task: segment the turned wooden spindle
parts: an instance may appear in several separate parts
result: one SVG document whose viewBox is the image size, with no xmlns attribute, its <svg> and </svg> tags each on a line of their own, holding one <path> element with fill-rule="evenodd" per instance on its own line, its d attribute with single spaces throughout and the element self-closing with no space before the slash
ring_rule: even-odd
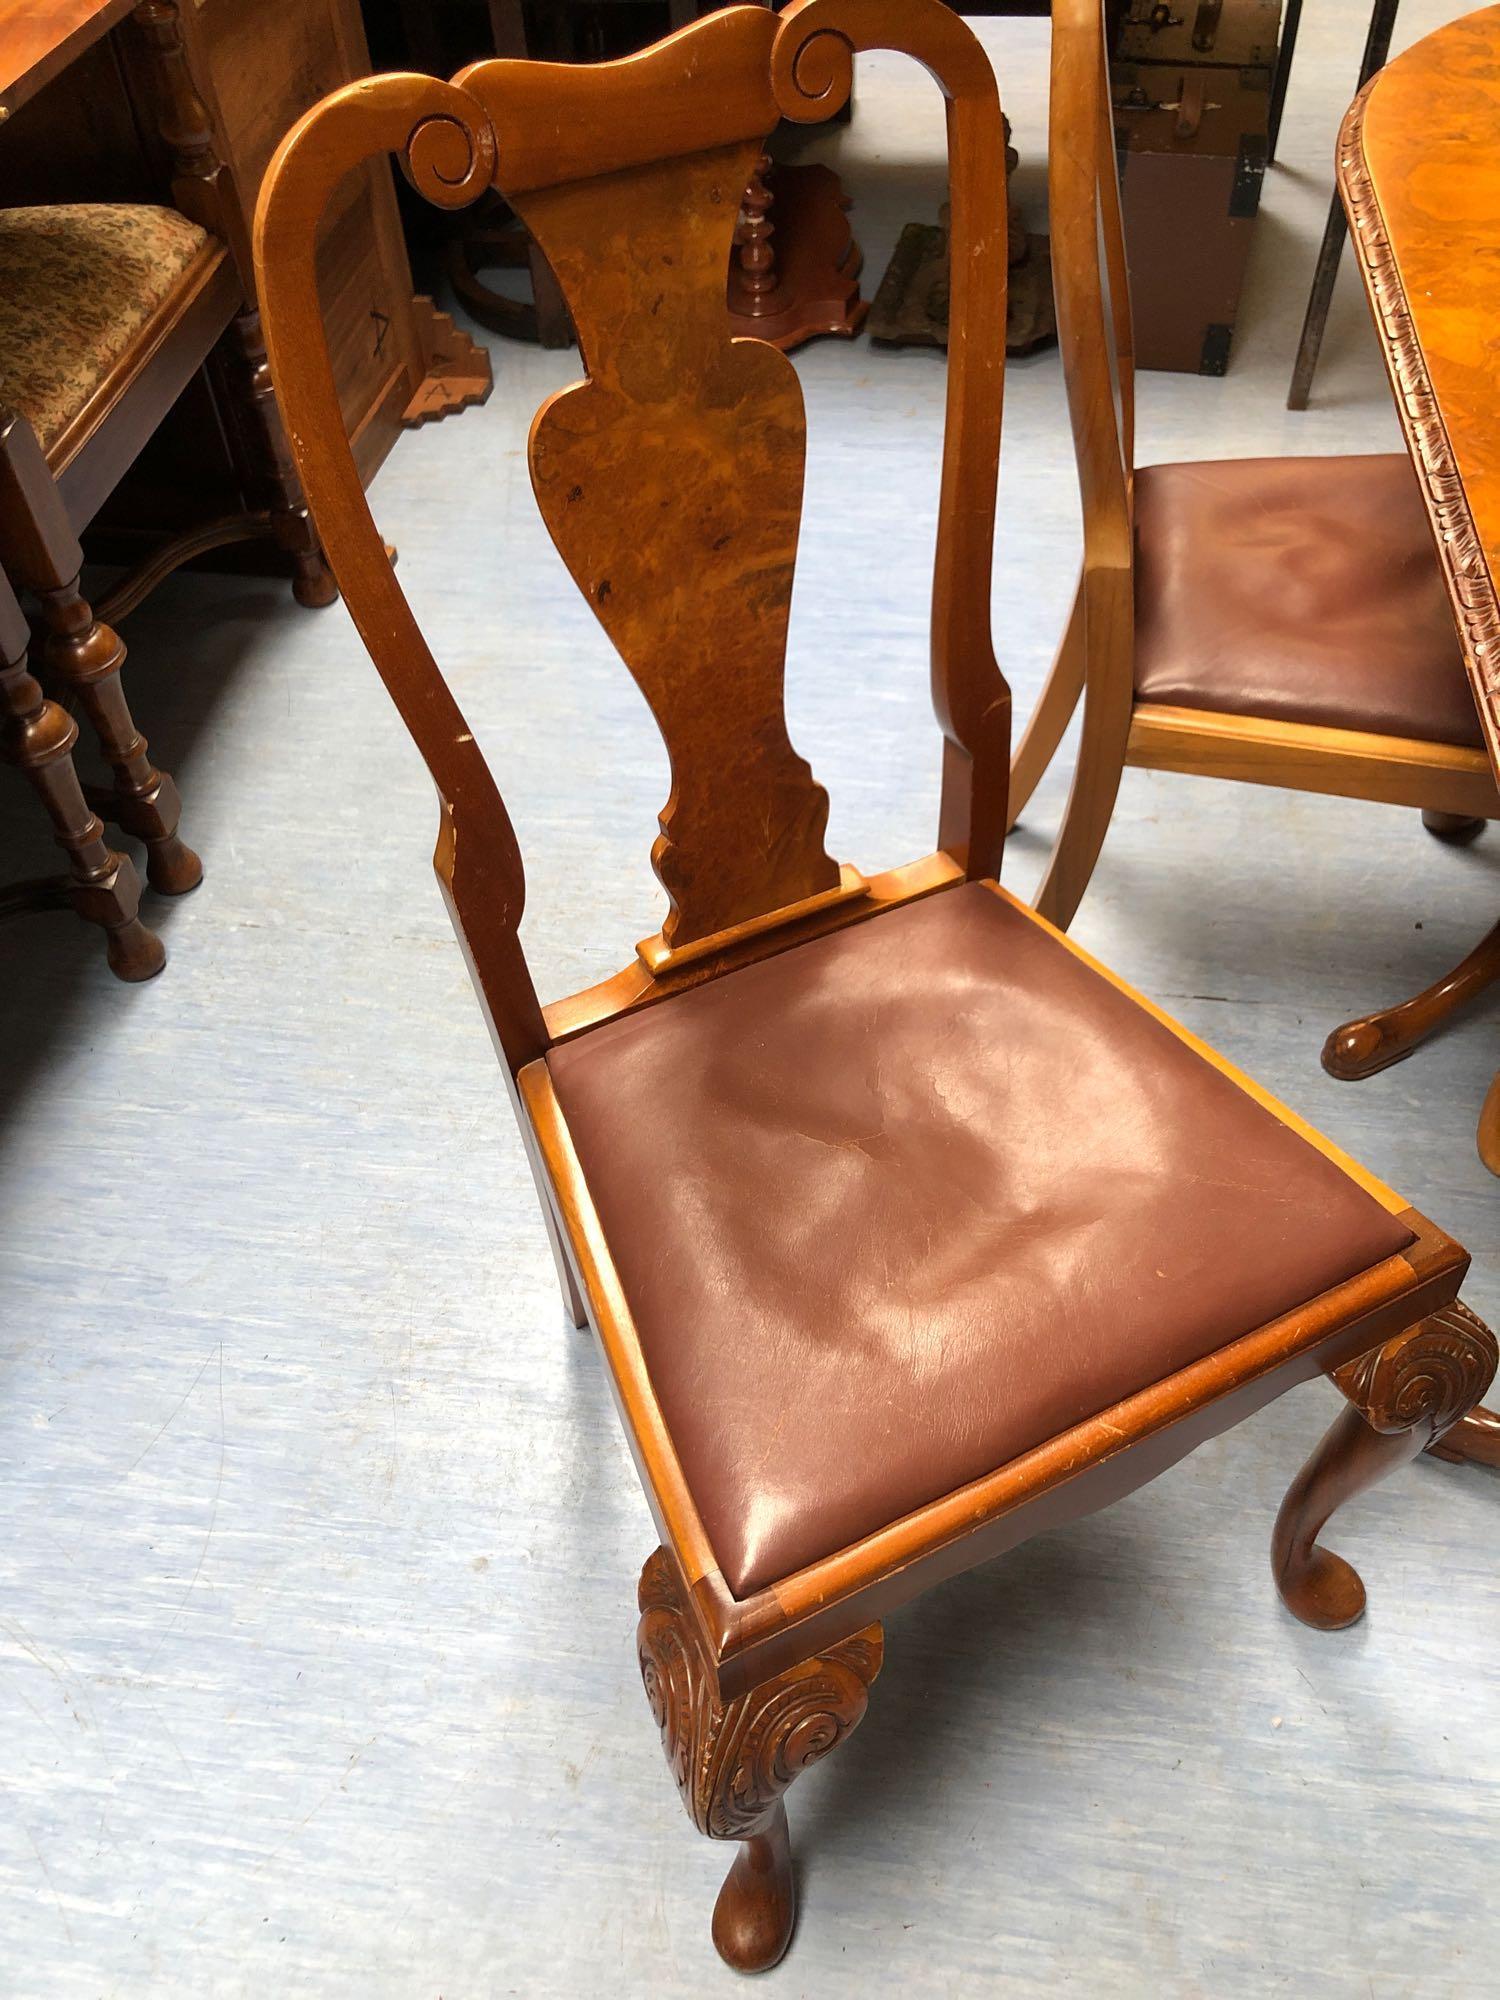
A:
<svg viewBox="0 0 1500 2000">
<path fill-rule="evenodd" d="M 730 311 L 751 318 L 768 312 L 778 283 L 774 243 L 775 225 L 772 216 L 774 197 L 769 177 L 773 166 L 768 154 L 759 155 L 743 195 L 734 237 L 734 254 L 730 286 Z"/>
<path fill-rule="evenodd" d="M 0 897 L 0 911 L 6 913 L 71 904 L 79 915 L 104 929 L 109 964 L 118 977 L 135 982 L 151 978 L 165 963 L 164 946 L 139 920 L 139 884 L 131 861 L 106 845 L 103 824 L 87 803 L 72 760 L 79 730 L 68 713 L 47 698 L 29 668 L 25 623 L 9 587 L 0 580 L 0 757 L 18 769 L 37 793 L 52 822 L 56 841 L 68 859 L 67 877 L 22 886 Z"/>
</svg>

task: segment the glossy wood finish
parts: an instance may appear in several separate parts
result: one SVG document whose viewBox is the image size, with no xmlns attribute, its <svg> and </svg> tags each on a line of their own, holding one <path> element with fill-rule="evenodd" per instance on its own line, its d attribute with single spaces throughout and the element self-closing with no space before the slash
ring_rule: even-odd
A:
<svg viewBox="0 0 1500 2000">
<path fill-rule="evenodd" d="M 1306 1624 L 1333 1630 L 1355 1622 L 1365 1610 L 1366 1590 L 1348 1561 L 1319 1545 L 1316 1540 L 1335 1508 L 1425 1448 L 1430 1448 L 1463 1421 L 1494 1377 L 1497 1361 L 1496 1337 L 1461 1304 L 1455 1304 L 1393 1340 L 1333 1371 L 1333 1380 L 1350 1403 L 1290 1489 L 1279 1513 L 1273 1537 L 1272 1568 L 1284 1602 Z M 1498 1420 L 1486 1416 L 1483 1427 L 1492 1434 Z"/>
<path fill-rule="evenodd" d="M 1454 1013 L 1500 978 L 1500 926 L 1499 922 L 1456 968 L 1423 992 L 1391 1008 L 1346 1023 L 1331 1033 L 1322 1054 L 1323 1067 L 1331 1074 L 1347 1080 L 1363 1079 L 1405 1058 L 1449 1021 Z"/>
<path fill-rule="evenodd" d="M 658 1403 L 618 1272 L 543 1058 L 552 1042 L 826 931 L 971 879 L 1004 896 L 992 879 L 1004 831 L 1009 702 L 989 642 L 989 591 L 1005 303 L 1003 137 L 994 80 L 972 33 L 937 0 L 801 0 L 778 23 L 759 9 L 730 9 L 629 60 L 596 68 L 477 64 L 452 84 L 392 75 L 335 95 L 291 132 L 273 166 L 257 219 L 257 259 L 271 350 L 297 456 L 350 610 L 441 794 L 436 868 L 506 1066 L 570 1300 L 593 1324 L 664 1547 L 646 1569 L 642 1648 L 657 1718 L 695 1823 L 748 1841 L 721 1899 L 714 1935 L 723 1955 L 743 1967 L 775 1961 L 792 1919 L 781 1788 L 805 1761 L 854 1725 L 879 1656 L 875 1622 L 929 1585 L 1128 1492 L 1290 1386 L 1356 1359 L 1451 1304 L 1467 1261 L 1460 1247 L 1145 1002 L 1149 1012 L 1342 1166 L 1414 1232 L 1411 1248 L 987 1476 L 740 1600 L 721 1573 Z M 587 381 L 545 403 L 532 429 L 531 472 L 543 513 L 578 585 L 647 694 L 672 756 L 673 786 L 654 858 L 673 902 L 672 932 L 613 979 L 542 1012 L 516 937 L 525 887 L 515 837 L 490 774 L 384 557 L 338 424 L 336 394 L 318 323 L 311 244 L 330 187 L 379 148 L 395 150 L 416 187 L 449 207 L 499 187 L 541 241 L 580 325 Z M 938 852 L 887 876 L 841 878 L 822 843 L 823 795 L 786 740 L 779 651 L 800 500 L 801 409 L 779 355 L 726 343 L 721 276 L 744 179 L 775 116 L 826 117 L 846 98 L 854 50 L 889 45 L 918 55 L 948 96 L 954 285 L 943 481 L 933 608 L 933 697 L 946 742 Z M 779 1751 L 781 1718 L 832 1675 L 836 1688 Z M 757 504 L 748 508 L 725 468 L 751 472 Z"/>
<path fill-rule="evenodd" d="M 119 978 L 134 982 L 152 978 L 165 964 L 164 946 L 139 920 L 139 886 L 132 860 L 106 846 L 104 824 L 87 802 L 72 761 L 79 730 L 68 713 L 46 697 L 28 667 L 29 626 L 9 582 L 0 575 L 0 758 L 15 767 L 36 791 L 69 864 L 67 876 L 10 886 L 0 891 L 0 917 L 53 907 L 67 907 L 104 930 L 109 965 Z"/>
<path fill-rule="evenodd" d="M 1048 681 L 1018 750 L 1012 775 L 1011 817 L 1016 820 L 1048 764 L 1084 691 L 1081 745 L 1065 816 L 1036 899 L 1040 912 L 1066 927 L 1087 887 L 1113 814 L 1122 769 L 1129 765 L 1417 807 L 1428 821 L 1474 832 L 1476 823 L 1500 816 L 1493 714 L 1484 716 L 1490 753 L 1393 736 L 1164 706 L 1139 700 L 1134 693 L 1133 384 L 1129 307 L 1112 140 L 1100 118 L 1108 103 L 1098 11 L 1092 0 L 1060 0 L 1053 13 L 1052 166 L 1053 248 L 1065 369 L 1084 506 L 1085 564 L 1078 605 Z M 1485 941 L 1454 970 L 1410 1002 L 1335 1029 L 1324 1056 L 1331 1074 L 1370 1074 L 1372 1065 L 1350 1067 L 1354 1045 L 1405 1053 L 1488 984 L 1495 957 Z M 1451 574 L 1463 533 L 1446 514 L 1433 522 Z M 1482 710 L 1489 697 L 1474 671 L 1471 636 L 1470 675 Z M 1466 589 L 1455 585 L 1455 607 L 1463 621 Z"/>
<path fill-rule="evenodd" d="M 69 66 L 76 57 L 131 12 L 138 0 L 10 0 L 0 31 L 0 118 L 8 118 Z"/>
<path fill-rule="evenodd" d="M 1135 700 L 1133 662 L 1134 558 L 1132 512 L 1134 378 L 1129 308 L 1100 11 L 1093 0 L 1061 0 L 1054 9 L 1051 165 L 1053 250 L 1063 357 L 1084 508 L 1085 561 L 1080 606 L 1013 771 L 1011 812 L 1018 817 L 1075 708 L 1080 675 L 1086 688 L 1082 740 L 1067 812 L 1036 902 L 1042 914 L 1066 927 L 1087 885 L 1108 827 L 1122 768 L 1128 764 L 1396 803 L 1472 818 L 1500 817 L 1494 765 L 1475 751 L 1399 738 L 1149 704 Z"/>
<path fill-rule="evenodd" d="M 638 1654 L 646 1693 L 687 1811 L 700 1831 L 714 1838 L 742 1843 L 714 1910 L 713 1938 L 722 1958 L 740 1972 L 767 1970 L 785 1955 L 795 1921 L 795 1887 L 782 1794 L 802 1771 L 837 1747 L 861 1720 L 883 1657 L 883 1634 L 876 1624 L 726 1702 L 719 1696 L 713 1664 L 705 1657 L 680 1578 L 667 1551 L 659 1548 L 646 1563 L 639 1584 Z"/>
<path fill-rule="evenodd" d="M 1496 413 L 1500 411 L 1500 362 L 1485 331 L 1499 302 L 1494 272 L 1500 217 L 1500 116 L 1494 87 L 1500 76 L 1500 8 L 1491 7 L 1447 25 L 1405 52 L 1370 81 L 1349 111 L 1338 145 L 1338 182 L 1406 440 L 1422 485 L 1492 763 L 1500 770 L 1500 610 L 1494 584 L 1500 546 L 1500 452 L 1496 446 Z M 1500 960 L 1492 932 L 1444 985 L 1459 987 L 1461 999 L 1491 983 Z M 1481 1113 L 1477 1143 L 1487 1168 L 1500 1176 L 1499 1072 Z M 1433 988 L 1408 1005 L 1430 1010 Z"/>
</svg>

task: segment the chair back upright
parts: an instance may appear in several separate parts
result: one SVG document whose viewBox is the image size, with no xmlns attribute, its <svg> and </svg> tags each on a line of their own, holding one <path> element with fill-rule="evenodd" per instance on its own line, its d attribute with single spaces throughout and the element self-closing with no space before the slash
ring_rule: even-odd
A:
<svg viewBox="0 0 1500 2000">
<path fill-rule="evenodd" d="M 1053 0 L 1049 148 L 1049 220 L 1059 335 L 1083 506 L 1086 568 L 1130 570 L 1135 410 L 1133 337 L 1107 58 L 1105 11 L 1099 0 Z"/>
<path fill-rule="evenodd" d="M 345 439 L 318 305 L 313 252 L 318 222 L 339 180 L 362 160 L 389 149 L 421 193 L 448 208 L 500 189 L 539 243 L 562 285 L 577 332 L 586 378 L 548 399 L 532 422 L 528 459 L 537 503 L 565 564 L 649 702 L 670 756 L 671 784 L 652 858 L 670 905 L 659 942 L 664 959 L 838 897 L 842 873 L 824 846 L 828 798 L 788 739 L 783 692 L 785 645 L 803 489 L 805 415 L 797 372 L 777 349 L 730 336 L 724 288 L 742 192 L 778 119 L 824 120 L 848 97 L 855 50 L 889 46 L 923 62 L 948 98 L 953 270 L 948 392 L 931 633 L 933 699 L 945 740 L 939 847 L 971 878 L 997 871 L 1004 832 L 1010 701 L 991 648 L 989 600 L 1004 347 L 1006 251 L 1003 129 L 993 72 L 977 40 L 941 0 L 795 0 L 782 16 L 753 6 L 725 8 L 626 60 L 586 66 L 488 59 L 446 82 L 404 73 L 363 79 L 316 105 L 282 142 L 260 193 L 254 253 L 274 378 L 309 501 L 349 609 L 436 782 L 443 811 L 435 865 L 499 1043 L 512 1070 L 544 1051 L 548 1035 L 516 935 L 525 891 L 519 850 L 499 792 L 388 564 Z"/>
</svg>

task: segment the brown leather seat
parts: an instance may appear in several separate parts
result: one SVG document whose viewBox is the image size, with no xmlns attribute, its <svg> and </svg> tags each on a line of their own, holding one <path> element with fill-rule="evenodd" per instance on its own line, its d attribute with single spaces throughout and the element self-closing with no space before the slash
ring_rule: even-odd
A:
<svg viewBox="0 0 1500 2000">
<path fill-rule="evenodd" d="M 945 1494 L 1411 1244 L 1411 1232 L 1342 1170 L 1022 910 L 976 883 L 896 909 L 609 1023 L 549 1052 L 553 1083 L 614 1255 L 650 1376 L 696 1504 L 730 1588 L 741 1597 Z"/>
<path fill-rule="evenodd" d="M 1139 698 L 1160 704 L 1364 731 L 1483 749 L 1481 731 L 1416 476 L 1406 453 L 1386 455 L 1250 459 L 1152 466 L 1136 472 L 1136 687 Z"/>
</svg>

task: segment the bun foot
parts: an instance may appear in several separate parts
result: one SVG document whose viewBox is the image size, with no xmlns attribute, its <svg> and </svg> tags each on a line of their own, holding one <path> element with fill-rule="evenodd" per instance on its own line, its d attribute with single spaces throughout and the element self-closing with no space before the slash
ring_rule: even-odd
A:
<svg viewBox="0 0 1500 2000">
<path fill-rule="evenodd" d="M 1288 1609 L 1303 1623 L 1320 1630 L 1340 1630 L 1357 1622 L 1366 1610 L 1366 1592 L 1360 1576 L 1346 1560 L 1332 1551 L 1314 1546 L 1305 1559 L 1278 1579 L 1281 1596 Z"/>
<path fill-rule="evenodd" d="M 294 558 L 293 596 L 296 602 L 305 608 L 325 608 L 333 604 L 339 596 L 338 587 L 331 570 L 320 552 L 298 552 Z"/>
<path fill-rule="evenodd" d="M 177 896 L 188 893 L 200 885 L 203 877 L 203 866 L 200 857 L 175 834 L 166 839 L 154 842 L 147 848 L 146 865 L 147 879 L 152 889 L 160 894 Z"/>
<path fill-rule="evenodd" d="M 1424 828 L 1434 837 L 1448 844 L 1459 846 L 1468 845 L 1482 832 L 1487 822 L 1483 819 L 1445 812 L 1424 810 L 1421 815 Z"/>
<path fill-rule="evenodd" d="M 108 929 L 106 933 L 107 958 L 110 968 L 121 981 L 140 983 L 153 979 L 166 965 L 166 951 L 161 939 L 135 917 L 125 923 Z"/>
<path fill-rule="evenodd" d="M 775 1966 L 788 1950 L 795 1922 L 795 1894 L 786 1813 L 779 1801 L 765 1830 L 745 1840 L 717 1898 L 712 1921 L 712 1938 L 721 1959 L 741 1973 L 761 1972 Z"/>
<path fill-rule="evenodd" d="M 1377 1019 L 1356 1020 L 1338 1027 L 1328 1036 L 1321 1054 L 1322 1065 L 1327 1073 L 1341 1080 L 1362 1080 L 1398 1060 L 1409 1051 L 1401 1046 L 1389 1047 Z"/>
</svg>

